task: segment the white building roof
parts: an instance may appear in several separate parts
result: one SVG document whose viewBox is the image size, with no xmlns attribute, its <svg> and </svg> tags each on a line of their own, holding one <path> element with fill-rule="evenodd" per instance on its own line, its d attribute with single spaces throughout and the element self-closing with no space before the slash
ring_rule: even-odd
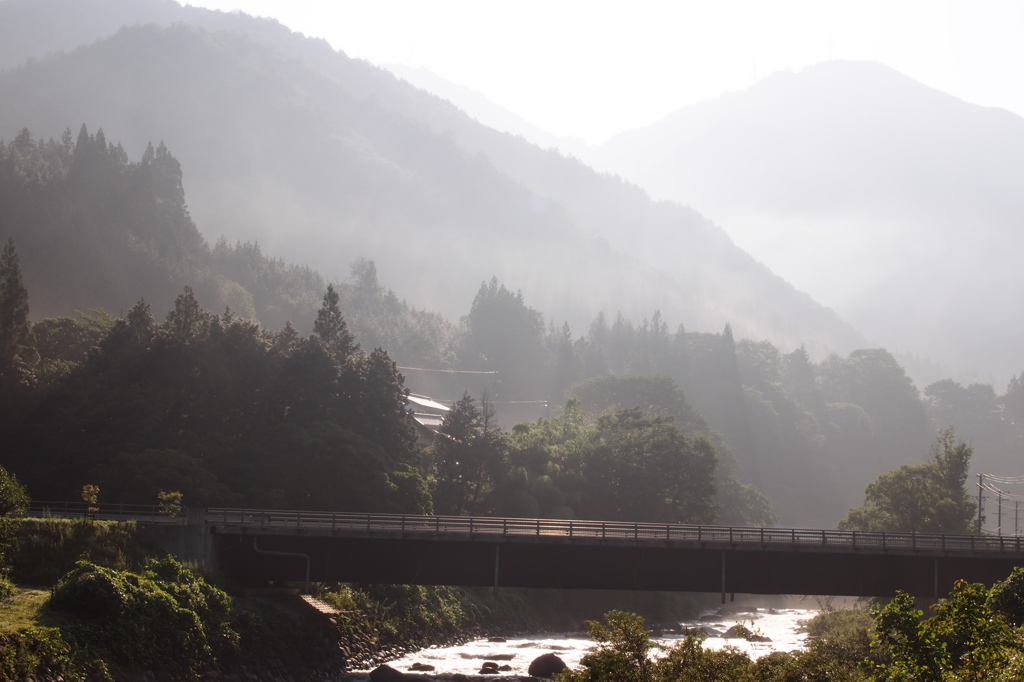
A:
<svg viewBox="0 0 1024 682">
<path fill-rule="evenodd" d="M 416 405 L 434 410 L 439 410 L 445 412 L 449 411 L 450 408 L 427 397 L 414 394 L 409 394 L 407 401 Z"/>
</svg>

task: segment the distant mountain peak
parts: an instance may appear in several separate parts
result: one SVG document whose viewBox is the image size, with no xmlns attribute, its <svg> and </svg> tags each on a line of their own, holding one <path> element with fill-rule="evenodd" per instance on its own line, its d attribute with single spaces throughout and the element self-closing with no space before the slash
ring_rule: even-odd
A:
<svg viewBox="0 0 1024 682">
<path fill-rule="evenodd" d="M 794 72 L 774 73 L 749 88 L 682 109 L 648 127 L 623 133 L 595 151 L 596 166 L 634 181 L 657 198 L 686 202 L 716 217 L 740 246 L 802 289 L 831 306 L 880 344 L 917 351 L 955 368 L 978 367 L 980 371 L 1008 378 L 1021 362 L 1009 339 L 1024 333 L 991 291 L 1020 290 L 1024 277 L 1009 255 L 1024 249 L 1024 195 L 1019 190 L 1024 173 L 1024 119 L 1004 110 L 973 105 L 916 81 L 887 66 L 869 61 L 828 61 Z M 977 365 L 979 339 L 960 324 L 966 314 L 972 318 L 972 330 L 987 329 L 984 360 Z"/>
</svg>

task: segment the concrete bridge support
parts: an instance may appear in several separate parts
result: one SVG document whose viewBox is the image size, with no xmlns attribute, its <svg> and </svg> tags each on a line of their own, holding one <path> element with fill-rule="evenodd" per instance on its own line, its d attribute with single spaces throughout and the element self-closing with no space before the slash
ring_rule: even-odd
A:
<svg viewBox="0 0 1024 682">
<path fill-rule="evenodd" d="M 172 524 L 154 521 L 137 521 L 147 539 L 155 546 L 177 557 L 179 561 L 196 563 L 210 569 L 219 568 L 216 553 L 216 548 L 210 528 L 206 522 L 206 508 L 198 507 L 189 507 L 186 511 L 185 524 Z"/>
</svg>

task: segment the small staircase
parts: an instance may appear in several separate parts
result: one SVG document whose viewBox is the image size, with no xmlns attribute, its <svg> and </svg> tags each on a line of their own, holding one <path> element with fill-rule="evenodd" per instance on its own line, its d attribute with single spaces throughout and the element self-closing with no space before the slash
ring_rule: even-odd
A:
<svg viewBox="0 0 1024 682">
<path fill-rule="evenodd" d="M 338 609 L 317 598 L 307 594 L 300 595 L 301 600 L 307 604 L 311 608 L 325 616 L 332 619 L 336 618 L 341 611 Z"/>
</svg>

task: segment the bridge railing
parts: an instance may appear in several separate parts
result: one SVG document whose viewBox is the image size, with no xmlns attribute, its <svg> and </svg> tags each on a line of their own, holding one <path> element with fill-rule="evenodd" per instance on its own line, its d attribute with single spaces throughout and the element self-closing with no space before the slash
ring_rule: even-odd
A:
<svg viewBox="0 0 1024 682">
<path fill-rule="evenodd" d="M 773 546 L 817 546 L 906 550 L 970 551 L 980 553 L 1024 553 L 1024 545 L 1020 536 L 983 536 L 869 532 L 813 529 L 734 527 L 576 520 L 343 513 L 275 510 L 258 510 L 211 508 L 207 510 L 207 522 L 229 526 L 349 532 L 487 536 L 535 536 L 602 539 L 655 540 Z"/>
</svg>

